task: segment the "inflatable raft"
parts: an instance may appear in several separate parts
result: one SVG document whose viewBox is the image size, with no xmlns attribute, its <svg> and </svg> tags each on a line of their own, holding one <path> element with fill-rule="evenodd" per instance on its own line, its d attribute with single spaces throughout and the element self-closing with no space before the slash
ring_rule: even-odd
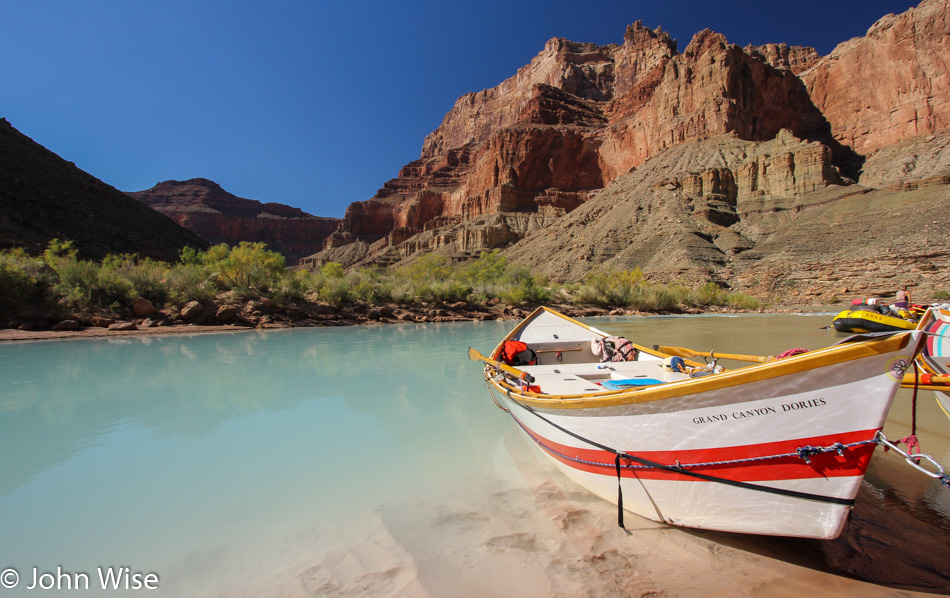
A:
<svg viewBox="0 0 950 598">
<path fill-rule="evenodd" d="M 886 315 L 875 309 L 858 309 L 856 310 L 846 310 L 839 313 L 833 320 L 833 326 L 836 331 L 850 333 L 885 332 L 892 332 L 916 329 L 916 322 L 891 315 Z"/>
</svg>

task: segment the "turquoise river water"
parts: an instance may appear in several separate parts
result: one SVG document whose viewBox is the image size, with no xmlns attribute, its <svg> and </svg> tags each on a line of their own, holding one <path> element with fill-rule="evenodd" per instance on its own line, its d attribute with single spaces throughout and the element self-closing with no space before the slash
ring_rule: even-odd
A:
<svg viewBox="0 0 950 598">
<path fill-rule="evenodd" d="M 639 568 L 632 543 L 643 537 L 616 530 L 613 508 L 589 497 L 536 458 L 536 449 L 519 439 L 510 418 L 493 405 L 482 382 L 480 365 L 466 358 L 469 345 L 487 354 L 514 322 L 377 326 L 0 344 L 0 597 L 41 595 L 164 596 L 430 595 L 434 596 L 581 595 L 571 583 L 590 588 L 589 572 L 570 565 L 589 562 L 591 554 L 616 555 L 609 572 L 671 595 L 689 592 L 669 576 L 721 571 L 715 551 L 726 551 L 728 563 L 769 561 L 780 576 L 801 571 L 835 580 L 865 580 L 873 588 L 950 593 L 950 492 L 878 448 L 847 532 L 830 542 L 748 537 L 682 530 L 635 520 L 670 543 L 671 573 Z M 776 354 L 791 347 L 820 348 L 843 338 L 828 328 L 830 314 L 602 318 L 591 322 L 647 346 L 655 343 L 735 353 Z M 950 466 L 950 422 L 937 408 L 931 392 L 919 393 L 918 432 L 924 451 Z M 910 421 L 910 392 L 902 390 L 884 432 L 893 439 L 907 435 Z M 675 555 L 701 546 L 714 565 L 677 563 Z"/>
</svg>

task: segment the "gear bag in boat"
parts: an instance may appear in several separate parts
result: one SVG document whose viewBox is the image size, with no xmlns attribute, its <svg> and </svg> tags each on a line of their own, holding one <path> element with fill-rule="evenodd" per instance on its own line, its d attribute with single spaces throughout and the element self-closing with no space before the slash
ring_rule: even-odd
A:
<svg viewBox="0 0 950 598">
<path fill-rule="evenodd" d="M 603 339 L 593 339 L 591 342 L 591 352 L 603 362 L 635 361 L 638 357 L 638 351 L 629 340 L 622 337 L 613 336 L 609 336 Z"/>
<path fill-rule="evenodd" d="M 500 357 L 506 364 L 514 366 L 535 365 L 537 358 L 536 353 L 523 342 L 519 341 L 505 341 L 500 354 Z"/>
</svg>

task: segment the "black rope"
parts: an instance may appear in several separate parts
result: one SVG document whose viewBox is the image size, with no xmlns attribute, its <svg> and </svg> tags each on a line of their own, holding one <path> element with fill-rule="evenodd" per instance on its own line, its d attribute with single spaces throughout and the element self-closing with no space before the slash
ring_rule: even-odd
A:
<svg viewBox="0 0 950 598">
<path fill-rule="evenodd" d="M 916 358 L 913 362 L 914 374 L 914 384 L 912 398 L 912 416 L 911 435 L 916 437 L 916 431 L 917 425 L 916 421 L 917 417 L 917 399 L 920 376 L 920 372 Z"/>
<path fill-rule="evenodd" d="M 621 472 L 620 455 L 618 452 L 615 457 L 615 463 L 618 480 L 618 526 L 625 530 L 623 518 L 623 506 L 621 478 L 622 480 Z"/>
<path fill-rule="evenodd" d="M 852 507 L 855 503 L 854 499 L 847 499 L 789 490 L 723 478 L 700 473 L 684 469 L 682 467 L 660 464 L 647 459 L 626 453 L 588 439 L 552 422 L 529 407 L 511 398 L 511 391 L 507 389 L 506 394 L 511 401 L 553 427 L 579 440 L 602 450 L 615 454 L 615 462 L 618 478 L 618 523 L 623 529 L 621 476 L 620 459 L 636 462 L 653 468 L 671 472 L 707 481 L 715 482 L 744 489 L 769 493 L 784 496 Z"/>
</svg>

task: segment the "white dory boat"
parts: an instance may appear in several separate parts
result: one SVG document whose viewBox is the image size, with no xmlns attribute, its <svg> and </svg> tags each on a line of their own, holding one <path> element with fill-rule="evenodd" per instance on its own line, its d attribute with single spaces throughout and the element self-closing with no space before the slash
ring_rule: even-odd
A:
<svg viewBox="0 0 950 598">
<path fill-rule="evenodd" d="M 841 532 L 866 470 L 894 396 L 925 335 L 918 331 L 856 337 L 828 348 L 722 373 L 670 371 L 668 355 L 632 343 L 631 361 L 600 361 L 602 341 L 623 341 L 547 308 L 539 308 L 509 333 L 487 358 L 470 348 L 469 357 L 486 362 L 485 377 L 498 405 L 509 412 L 524 433 L 568 476 L 593 493 L 619 506 L 619 523 L 623 526 L 623 509 L 653 520 L 688 527 L 747 533 L 834 539 Z M 508 365 L 503 359 L 507 341 L 523 342 L 536 359 L 532 365 Z"/>
</svg>

